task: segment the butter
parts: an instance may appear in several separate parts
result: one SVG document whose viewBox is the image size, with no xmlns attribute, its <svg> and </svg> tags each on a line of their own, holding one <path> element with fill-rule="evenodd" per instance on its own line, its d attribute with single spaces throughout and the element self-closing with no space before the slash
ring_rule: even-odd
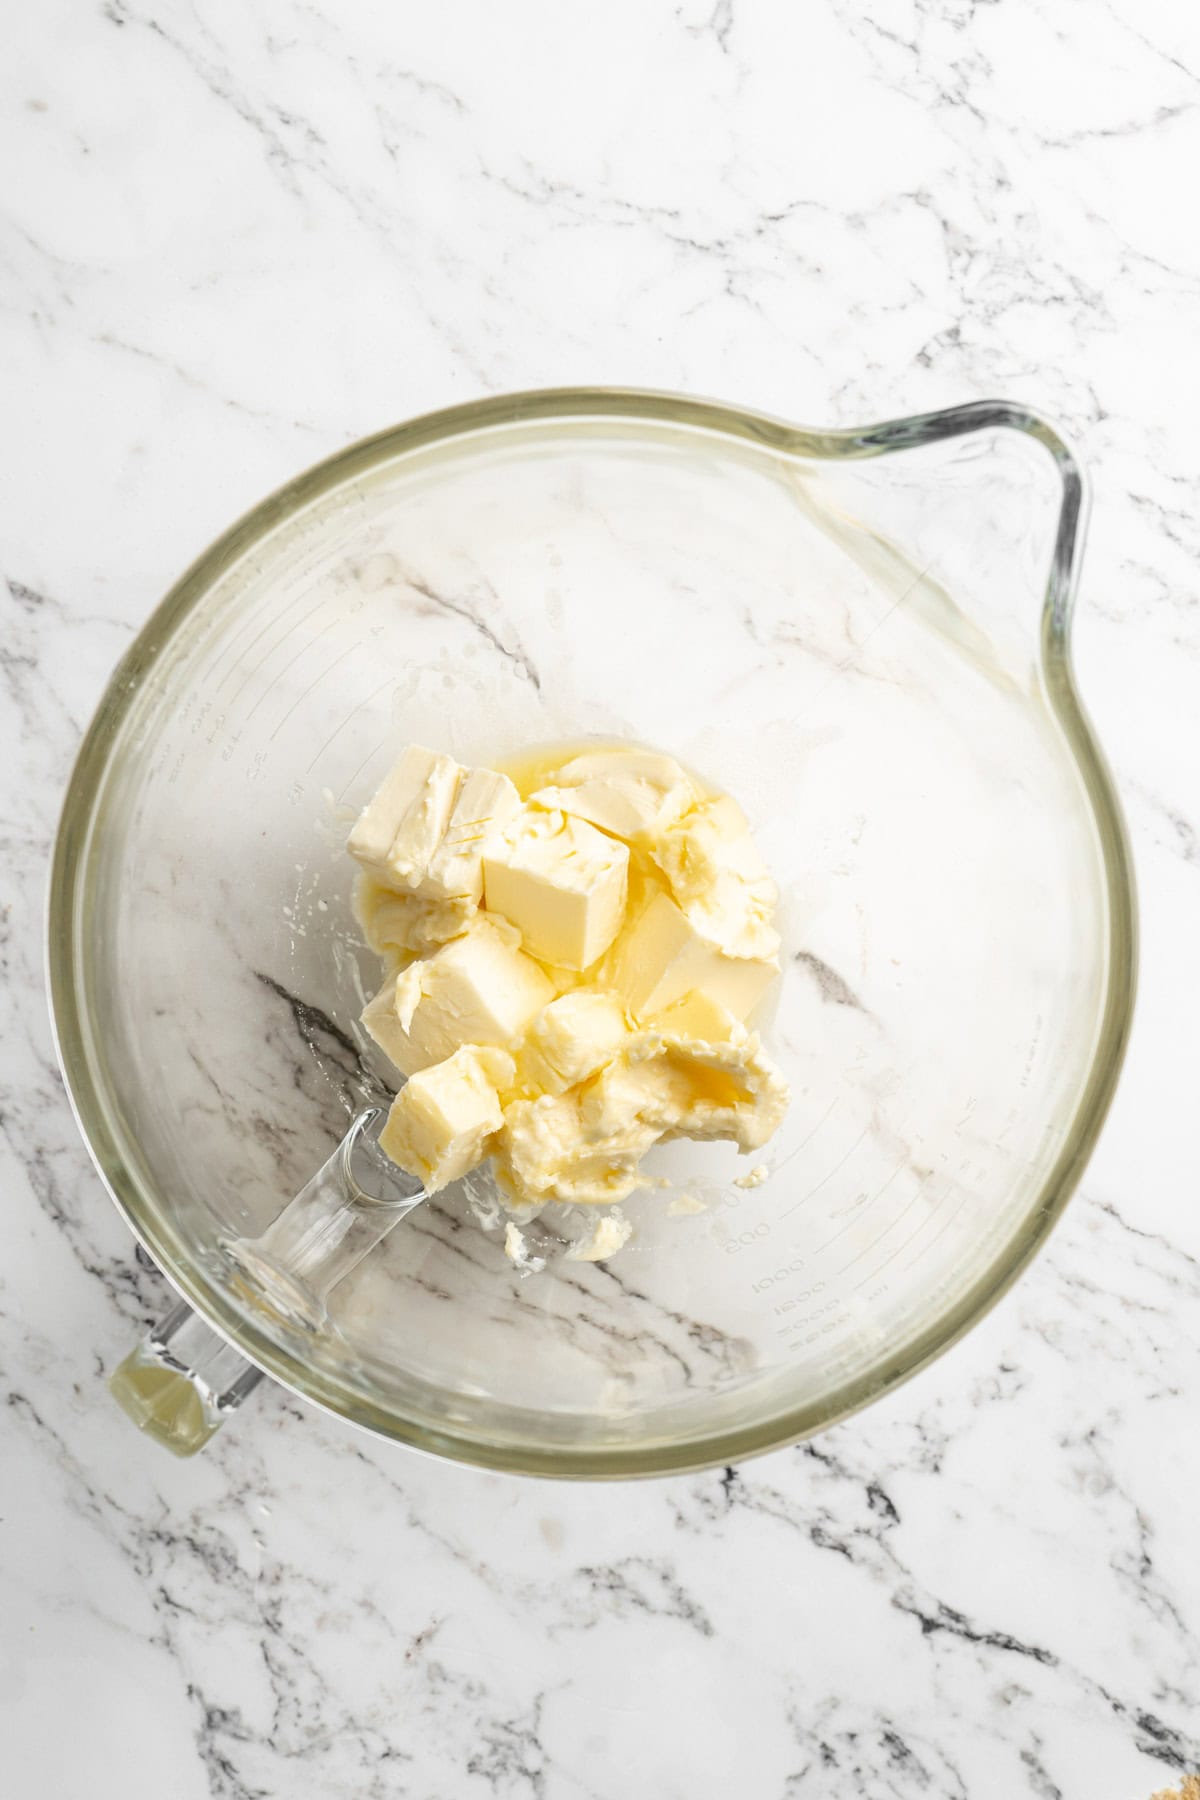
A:
<svg viewBox="0 0 1200 1800">
<path fill-rule="evenodd" d="M 372 1038 L 388 1058 L 399 1068 L 403 1067 L 402 1059 L 408 1055 L 408 1038 L 400 1023 L 396 1008 L 396 993 L 398 974 L 393 972 L 376 995 L 368 1002 L 361 1015 L 361 1022 Z"/>
<path fill-rule="evenodd" d="M 380 955 L 393 951 L 428 952 L 466 931 L 476 910 L 474 902 L 464 895 L 445 900 L 427 899 L 411 893 L 402 894 L 380 886 L 364 873 L 360 880 L 355 900 L 355 909 L 368 945 Z"/>
<path fill-rule="evenodd" d="M 584 1122 L 577 1093 L 514 1100 L 504 1109 L 504 1127 L 495 1145 L 494 1162 L 498 1182 L 509 1198 L 519 1203 L 554 1200 L 573 1204 L 610 1204 L 625 1198 L 644 1182 L 637 1165 L 658 1136 L 654 1126 L 635 1120 L 623 1120 L 618 1128 L 604 1136 L 595 1136 Z"/>
<path fill-rule="evenodd" d="M 462 1045 L 506 1046 L 517 1042 L 535 1016 L 554 995 L 553 986 L 538 965 L 518 948 L 515 934 L 480 914 L 466 933 L 398 972 L 363 1012 L 363 1024 L 401 1071 L 409 1076 L 449 1056 Z"/>
<path fill-rule="evenodd" d="M 549 1003 L 534 1022 L 527 1039 L 523 1067 L 524 1082 L 554 1095 L 585 1081 L 615 1055 L 630 1035 L 624 1008 L 615 995 L 580 988 L 564 994 Z"/>
<path fill-rule="evenodd" d="M 489 769 L 464 769 L 448 757 L 413 745 L 404 752 L 354 826 L 349 841 L 350 852 L 382 886 L 411 893 L 435 905 L 449 902 L 464 911 L 477 907 L 482 896 L 482 860 L 485 847 L 516 815 L 522 803 L 509 777 Z"/>
<path fill-rule="evenodd" d="M 638 1165 L 653 1144 L 679 1137 L 732 1141 L 745 1151 L 758 1148 L 779 1127 L 789 1098 L 785 1082 L 763 1052 L 756 1036 L 739 1028 L 739 1042 L 705 1043 L 648 1032 L 627 1040 L 631 1047 L 604 1065 L 594 1077 L 573 1091 L 512 1099 L 504 1107 L 504 1127 L 495 1145 L 495 1164 L 502 1189 L 514 1200 L 611 1205 L 648 1183 Z"/>
<path fill-rule="evenodd" d="M 583 1091 L 580 1098 L 580 1116 L 585 1135 L 592 1143 L 622 1145 L 635 1130 L 650 1131 L 652 1142 L 672 1132 L 688 1114 L 692 1100 L 692 1085 L 686 1070 L 672 1063 L 661 1046 L 653 1045 L 649 1049 L 641 1048 L 608 1064 Z"/>
<path fill-rule="evenodd" d="M 505 1256 L 512 1262 L 520 1274 L 540 1273 L 545 1268 L 545 1258 L 531 1254 L 524 1234 L 512 1220 L 506 1222 L 503 1245 Z"/>
<path fill-rule="evenodd" d="M 706 1203 L 695 1195 L 687 1192 L 679 1192 L 667 1205 L 667 1217 L 696 1216 L 708 1210 Z"/>
<path fill-rule="evenodd" d="M 597 1219 L 588 1235 L 572 1244 L 565 1254 L 568 1261 L 599 1261 L 607 1259 L 624 1247 L 632 1234 L 632 1223 L 622 1215 L 614 1213 Z"/>
<path fill-rule="evenodd" d="M 674 1040 L 698 1040 L 711 1043 L 744 1040 L 746 1033 L 744 1025 L 730 1010 L 708 993 L 693 989 L 659 1013 L 649 1016 L 647 1026 Z"/>
<path fill-rule="evenodd" d="M 668 880 L 673 898 L 698 933 L 730 956 L 768 960 L 776 957 L 781 941 L 771 922 L 778 899 L 777 889 L 751 835 L 744 813 L 730 795 L 703 801 L 664 830 L 651 849 L 652 858 Z"/>
<path fill-rule="evenodd" d="M 458 790 L 461 770 L 454 760 L 415 745 L 405 750 L 355 824 L 348 842 L 350 853 L 384 885 L 414 888 L 424 876 L 445 831 Z"/>
<path fill-rule="evenodd" d="M 490 1140 L 502 1128 L 503 1120 L 498 1090 L 511 1084 L 514 1073 L 513 1059 L 498 1048 L 462 1046 L 444 1060 L 411 1076 L 393 1103 L 379 1141 L 386 1154 L 421 1181 L 427 1193 L 433 1193 L 477 1167 L 487 1153 Z"/>
<path fill-rule="evenodd" d="M 760 1147 L 782 1123 L 789 1095 L 780 1073 L 762 1051 L 757 1035 L 741 1032 L 739 1042 L 712 1043 L 647 1034 L 585 1087 L 580 1101 L 583 1130 L 593 1143 L 614 1140 L 634 1122 L 655 1129 L 656 1141 L 685 1136 L 697 1140 L 729 1140 L 745 1152 Z"/>
<path fill-rule="evenodd" d="M 482 864 L 485 850 L 519 812 L 521 804 L 516 788 L 507 776 L 483 767 L 464 772 L 442 839 L 430 858 L 419 892 L 441 902 L 464 897 L 477 906 L 482 898 L 483 884 Z"/>
<path fill-rule="evenodd" d="M 745 1153 L 759 1148 L 780 1125 L 789 1099 L 785 1082 L 745 1022 L 778 974 L 777 891 L 734 799 L 705 794 L 674 758 L 636 749 L 590 750 L 562 762 L 524 802 L 509 777 L 415 747 L 405 752 L 354 826 L 349 846 L 363 868 L 354 902 L 368 943 L 395 966 L 362 1015 L 365 1028 L 408 1081 L 394 1103 L 380 1144 L 432 1192 L 491 1157 L 497 1188 L 518 1209 L 554 1202 L 612 1209 L 636 1190 L 664 1184 L 641 1173 L 642 1159 L 655 1144 L 677 1138 L 729 1140 Z M 575 1260 L 602 1260 L 623 1247 L 631 1226 L 610 1210 L 567 1253 Z M 505 1251 L 521 1269 L 537 1267 L 511 1224 Z"/>
<path fill-rule="evenodd" d="M 587 752 L 571 759 L 551 775 L 549 782 L 530 797 L 533 803 L 546 808 L 565 811 L 635 845 L 648 845 L 696 799 L 694 784 L 679 763 L 669 756 L 639 749 L 614 748 Z"/>
<path fill-rule="evenodd" d="M 582 820 L 555 811 L 543 812 L 526 810 L 502 837 L 489 844 L 482 859 L 486 910 L 503 915 L 520 931 L 526 950 L 541 961 L 579 972 L 588 969 L 609 946 L 624 920 L 629 850 Z"/>
<path fill-rule="evenodd" d="M 611 983 L 639 1019 L 657 1013 L 696 989 L 742 1020 L 751 1012 L 778 973 L 776 963 L 727 955 L 703 934 L 667 894 L 660 891 L 620 941 L 612 958 Z"/>
<path fill-rule="evenodd" d="M 697 1140 L 726 1140 L 735 1143 L 743 1153 L 759 1149 L 782 1124 L 789 1101 L 789 1090 L 778 1069 L 764 1052 L 756 1034 L 746 1034 L 740 1043 L 664 1042 L 664 1055 L 669 1065 L 686 1079 L 689 1089 L 688 1105 L 678 1122 L 664 1131 L 666 1137 L 684 1136 Z"/>
</svg>

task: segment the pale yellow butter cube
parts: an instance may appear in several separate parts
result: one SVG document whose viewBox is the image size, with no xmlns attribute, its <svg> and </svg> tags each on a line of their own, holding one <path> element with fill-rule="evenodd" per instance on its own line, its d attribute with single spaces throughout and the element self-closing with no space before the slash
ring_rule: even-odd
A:
<svg viewBox="0 0 1200 1800">
<path fill-rule="evenodd" d="M 537 964 L 519 949 L 515 933 L 479 914 L 466 933 L 404 969 L 364 1011 L 364 1023 L 394 1063 L 408 1076 L 448 1057 L 462 1044 L 506 1046 L 522 1036 L 532 1019 L 554 996 L 554 988 Z"/>
<path fill-rule="evenodd" d="M 691 991 L 648 1019 L 649 1027 L 670 1042 L 740 1043 L 746 1039 L 746 1028 L 728 1007 L 701 989 Z"/>
<path fill-rule="evenodd" d="M 643 750 L 590 749 L 562 764 L 525 806 L 508 777 L 413 746 L 402 756 L 356 824 L 349 845 L 363 868 L 355 900 L 364 934 L 394 970 L 362 1015 L 367 1030 L 408 1081 L 392 1108 L 380 1143 L 432 1193 L 491 1156 L 499 1188 L 516 1202 L 610 1205 L 649 1183 L 638 1165 L 652 1145 L 678 1137 L 727 1140 L 755 1150 L 778 1128 L 788 1103 L 787 1085 L 745 1022 L 777 974 L 776 891 L 741 810 L 729 796 L 707 798 L 675 759 Z M 621 1248 L 630 1227 L 615 1214 L 574 1245 L 576 1259 L 602 1258 Z"/>
<path fill-rule="evenodd" d="M 515 1072 L 512 1058 L 502 1049 L 464 1045 L 446 1059 L 413 1075 L 395 1099 L 379 1141 L 386 1154 L 432 1193 L 463 1176 L 480 1163 L 488 1153 L 489 1141 L 504 1123 L 498 1091 L 511 1084 Z"/>
<path fill-rule="evenodd" d="M 739 1019 L 746 1019 L 779 971 L 773 962 L 727 956 L 701 934 L 670 897 L 660 892 L 622 939 L 613 955 L 612 984 L 632 1011 L 642 1020 L 661 1011 L 694 990 L 705 993 Z"/>
<path fill-rule="evenodd" d="M 425 876 L 431 859 L 443 837 L 458 790 L 461 770 L 453 759 L 418 746 L 408 746 L 357 820 L 347 844 L 352 855 L 384 884 L 414 889 Z"/>
<path fill-rule="evenodd" d="M 583 821 L 557 812 L 527 811 L 483 854 L 485 904 L 489 912 L 500 913 L 516 927 L 531 954 L 550 964 L 576 971 L 586 970 L 606 950 L 622 925 L 627 891 L 628 848 Z"/>
<path fill-rule="evenodd" d="M 667 878 L 675 901 L 700 933 L 729 954 L 762 959 L 774 957 L 781 942 L 772 922 L 779 893 L 753 840 L 746 817 L 735 800 L 727 795 L 700 803 L 664 831 L 652 849 L 652 857 Z"/>
<path fill-rule="evenodd" d="M 667 828 L 651 854 L 670 879 L 677 900 L 701 898 L 725 873 L 736 873 L 741 879 L 758 886 L 772 904 L 777 900 L 777 892 L 766 865 L 752 837 L 745 813 L 732 796 L 724 795 L 702 801 Z"/>
<path fill-rule="evenodd" d="M 413 893 L 401 893 L 381 886 L 364 873 L 355 900 L 355 909 L 368 944 L 379 953 L 402 950 L 425 953 L 466 932 L 476 910 L 475 903 L 464 895 L 445 899 L 425 898 Z"/>
<path fill-rule="evenodd" d="M 401 1026 L 396 1007 L 397 974 L 393 973 L 380 990 L 368 1003 L 361 1014 L 361 1022 L 375 1042 L 397 1067 L 403 1067 L 402 1059 L 407 1055 L 408 1038 Z"/>
<path fill-rule="evenodd" d="M 418 892 L 438 901 L 465 897 L 477 905 L 483 896 L 482 862 L 484 852 L 494 837 L 499 835 L 520 810 L 521 802 L 514 784 L 504 775 L 483 767 L 465 771 L 443 836 L 432 856 Z"/>
<path fill-rule="evenodd" d="M 532 1026 L 526 1050 L 527 1073 L 548 1093 L 559 1093 L 584 1081 L 617 1054 L 630 1035 L 624 1008 L 619 999 L 610 993 L 580 989 L 564 993 L 545 1008 Z"/>
<path fill-rule="evenodd" d="M 553 773 L 547 785 L 532 796 L 533 802 L 543 807 L 565 811 L 633 843 L 649 843 L 696 799 L 694 784 L 679 763 L 665 755 L 644 750 L 612 748 L 579 754 Z"/>
</svg>

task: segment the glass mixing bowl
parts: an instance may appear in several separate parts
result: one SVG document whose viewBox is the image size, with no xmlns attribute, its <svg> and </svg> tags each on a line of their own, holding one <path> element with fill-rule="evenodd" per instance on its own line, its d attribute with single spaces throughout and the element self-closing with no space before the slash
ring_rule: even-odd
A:
<svg viewBox="0 0 1200 1800">
<path fill-rule="evenodd" d="M 886 1391 L 942 1351 L 995 1301 L 1042 1242 L 1078 1177 L 1111 1098 L 1128 1028 L 1134 977 L 1134 901 L 1114 792 L 1072 685 L 1068 638 L 1084 502 L 1080 472 L 1055 431 L 1020 408 L 987 403 L 849 432 L 804 431 L 742 410 L 665 395 L 570 390 L 491 399 L 417 420 L 337 454 L 263 503 L 204 554 L 166 598 L 120 665 L 86 736 L 64 807 L 50 897 L 50 983 L 63 1067 L 83 1132 L 117 1206 L 200 1320 L 158 1335 L 182 1344 L 167 1369 L 210 1368 L 206 1400 L 230 1405 L 254 1378 L 238 1352 L 301 1395 L 385 1436 L 481 1465 L 564 1476 L 622 1476 L 725 1463 L 814 1432 Z M 783 978 L 764 1036 L 794 1095 L 761 1186 L 744 1190 L 731 1146 L 670 1146 L 650 1166 L 706 1208 L 674 1217 L 657 1191 L 630 1200 L 635 1239 L 607 1265 L 559 1261 L 523 1280 L 455 1188 L 418 1207 L 307 1316 L 270 1304 L 229 1246 L 260 1234 L 326 1158 L 387 1075 L 357 1019 L 378 972 L 352 921 L 346 827 L 403 743 L 416 740 L 484 764 L 539 742 L 634 739 L 672 753 L 739 798 L 782 890 Z M 206 1434 L 175 1418 L 177 1448 Z"/>
</svg>

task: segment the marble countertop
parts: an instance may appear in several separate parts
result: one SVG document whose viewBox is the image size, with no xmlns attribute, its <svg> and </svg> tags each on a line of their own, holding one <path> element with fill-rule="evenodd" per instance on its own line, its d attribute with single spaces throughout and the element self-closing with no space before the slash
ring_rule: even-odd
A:
<svg viewBox="0 0 1200 1800">
<path fill-rule="evenodd" d="M 748 1794 L 856 1800 L 1144 1800 L 1200 1764 L 1200 1230 L 1192 1089 L 1200 1055 L 1200 624 L 1195 469 L 1200 20 L 1163 0 L 943 0 L 861 8 L 847 0 L 628 0 L 583 10 L 536 0 L 404 10 L 367 3 L 49 0 L 10 23 L 0 75 L 0 343 L 3 347 L 3 944 L 8 1020 L 0 1046 L 0 1130 L 7 1224 L 0 1268 L 0 1702 L 7 1797 L 567 1800 Z M 1080 681 L 1119 780 L 1135 843 L 1143 918 L 1143 974 L 1133 1049 L 1103 1141 L 1047 1253 L 968 1341 L 885 1403 L 812 1443 L 736 1469 L 639 1486 L 580 1488 L 503 1480 L 375 1444 L 266 1387 L 197 1461 L 179 1465 L 133 1434 L 106 1397 L 103 1380 L 166 1298 L 91 1172 L 49 1046 L 39 935 L 55 810 L 75 745 L 111 665 L 170 580 L 227 520 L 298 468 L 383 423 L 488 391 L 576 382 L 672 387 L 730 398 L 811 423 L 848 424 L 985 395 L 1024 399 L 1062 423 L 1091 471 L 1095 501 L 1076 642 Z"/>
</svg>

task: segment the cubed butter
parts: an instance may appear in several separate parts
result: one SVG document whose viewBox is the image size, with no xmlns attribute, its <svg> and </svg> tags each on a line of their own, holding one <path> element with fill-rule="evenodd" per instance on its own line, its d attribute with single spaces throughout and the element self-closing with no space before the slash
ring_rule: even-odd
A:
<svg viewBox="0 0 1200 1800">
<path fill-rule="evenodd" d="M 615 1055 L 630 1035 L 625 1010 L 619 999 L 608 992 L 579 989 L 563 994 L 545 1007 L 531 1028 L 525 1051 L 526 1079 L 548 1093 L 559 1093 L 586 1080 Z"/>
<path fill-rule="evenodd" d="M 362 1023 L 372 1038 L 388 1058 L 399 1068 L 404 1068 L 403 1059 L 408 1055 L 408 1036 L 401 1026 L 396 1007 L 397 974 L 393 973 L 374 997 L 368 1002 L 361 1015 Z"/>
<path fill-rule="evenodd" d="M 412 1075 L 394 1102 L 379 1141 L 386 1154 L 433 1193 L 469 1172 L 488 1154 L 489 1144 L 504 1122 L 498 1093 L 513 1081 L 513 1059 L 499 1048 L 464 1045 L 446 1059 Z"/>
<path fill-rule="evenodd" d="M 441 841 L 433 853 L 420 886 L 421 894 L 433 899 L 447 901 L 464 897 L 478 906 L 483 892 L 482 860 L 489 843 L 501 834 L 522 806 L 516 788 L 507 776 L 483 767 L 465 771 Z"/>
<path fill-rule="evenodd" d="M 394 1063 L 408 1076 L 443 1060 L 462 1044 L 506 1046 L 521 1038 L 534 1016 L 555 996 L 553 986 L 536 963 L 519 949 L 515 933 L 479 914 L 466 933 L 398 973 L 363 1013 L 364 1023 Z"/>
<path fill-rule="evenodd" d="M 740 1020 L 748 1016 L 779 971 L 773 962 L 727 956 L 700 933 L 667 893 L 659 893 L 618 943 L 612 959 L 612 984 L 635 1015 L 644 1019 L 661 1011 L 694 990 L 702 991 Z"/>
<path fill-rule="evenodd" d="M 617 934 L 623 920 L 627 888 L 628 849 L 584 821 L 556 812 L 526 810 L 502 837 L 486 848 L 483 859 L 485 904 L 489 913 L 500 913 L 518 929 L 530 953 L 545 962 L 583 972 L 602 955 Z"/>
<path fill-rule="evenodd" d="M 684 770 L 672 757 L 645 750 L 613 748 L 585 753 L 571 759 L 552 774 L 546 785 L 531 796 L 535 805 L 562 810 L 638 845 L 652 843 L 660 832 L 692 804 L 696 796 L 694 785 Z"/>
<path fill-rule="evenodd" d="M 442 900 L 425 898 L 413 893 L 400 893 L 381 886 L 365 873 L 361 878 L 354 905 L 367 943 L 379 954 L 400 950 L 425 953 L 462 934 L 468 929 L 476 909 L 475 903 L 464 895 Z"/>
<path fill-rule="evenodd" d="M 673 898 L 700 934 L 729 954 L 759 959 L 775 957 L 781 941 L 771 922 L 779 893 L 752 838 L 746 817 L 735 800 L 727 795 L 701 802 L 668 827 L 653 846 L 650 854 L 669 882 Z"/>
<path fill-rule="evenodd" d="M 349 845 L 363 868 L 354 901 L 367 941 L 394 966 L 362 1017 L 371 1036 L 408 1080 L 391 1109 L 380 1146 L 433 1193 L 491 1156 L 498 1188 L 518 1206 L 558 1202 L 609 1207 L 650 1182 L 639 1165 L 652 1145 L 678 1137 L 727 1140 L 755 1150 L 778 1129 L 788 1102 L 787 1086 L 745 1021 L 779 971 L 773 914 L 778 896 L 740 809 L 730 796 L 705 797 L 675 759 L 642 750 L 588 750 L 562 764 L 524 805 L 508 777 L 414 747 L 404 753 L 354 827 Z M 570 1252 L 577 1260 L 602 1259 L 622 1247 L 630 1227 L 618 1214 L 602 1217 Z M 538 1267 L 510 1223 L 507 1249 L 523 1269 Z"/>
<path fill-rule="evenodd" d="M 697 1041 L 709 1043 L 741 1042 L 747 1034 L 744 1025 L 725 1005 L 703 990 L 692 990 L 646 1021 L 648 1026 L 669 1041 Z"/>
<path fill-rule="evenodd" d="M 458 789 L 461 771 L 454 759 L 418 746 L 407 747 L 357 821 L 347 844 L 352 855 L 384 884 L 414 889 L 426 874 L 431 859 L 443 837 Z"/>
</svg>

